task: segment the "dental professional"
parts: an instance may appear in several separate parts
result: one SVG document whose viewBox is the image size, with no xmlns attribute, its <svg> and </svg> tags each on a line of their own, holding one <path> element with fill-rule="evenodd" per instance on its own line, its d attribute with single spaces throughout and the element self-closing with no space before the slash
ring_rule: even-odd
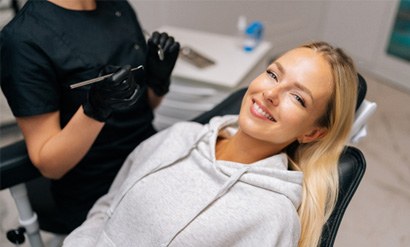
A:
<svg viewBox="0 0 410 247">
<path fill-rule="evenodd" d="M 61 225 L 62 233 L 69 233 L 84 221 L 89 210 L 98 198 L 106 193 L 128 154 L 141 142 L 157 132 L 152 125 L 153 110 L 169 90 L 170 79 L 179 51 L 179 43 L 166 33 L 154 32 L 147 43 L 135 13 L 127 1 L 71 0 L 29 0 L 11 21 L 1 30 L 1 86 L 24 137 L 31 161 L 45 177 L 52 179 L 51 193 L 58 210 L 55 220 Z M 114 74 L 101 82 L 71 90 L 70 85 L 108 73 Z M 144 65 L 144 71 L 131 72 L 131 68 Z M 158 57 L 158 49 L 163 51 L 164 58 Z"/>
<path fill-rule="evenodd" d="M 86 221 L 66 238 L 63 247 L 87 246 L 210 246 L 214 247 L 239 246 L 311 247 L 318 245 L 323 226 L 333 209 L 338 189 L 338 160 L 348 138 L 354 118 L 357 89 L 357 74 L 352 60 L 340 49 L 323 42 L 315 42 L 288 51 L 268 66 L 266 70 L 251 82 L 243 98 L 239 115 L 215 117 L 206 125 L 190 122 L 178 123 L 146 140 L 134 150 L 126 160 L 108 193 L 99 200 L 91 210 Z"/>
</svg>

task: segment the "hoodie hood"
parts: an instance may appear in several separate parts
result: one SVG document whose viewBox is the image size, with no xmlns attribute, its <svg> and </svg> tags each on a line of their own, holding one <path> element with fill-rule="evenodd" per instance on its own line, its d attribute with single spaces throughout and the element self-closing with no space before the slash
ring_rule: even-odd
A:
<svg viewBox="0 0 410 247">
<path fill-rule="evenodd" d="M 232 179 L 236 177 L 235 175 L 242 174 L 237 177 L 235 182 L 240 181 L 256 187 L 269 190 L 275 193 L 281 194 L 287 197 L 292 203 L 296 209 L 300 206 L 301 200 L 302 189 L 303 173 L 299 171 L 292 171 L 288 170 L 288 159 L 286 153 L 281 153 L 250 164 L 241 164 L 234 162 L 216 160 L 215 153 L 216 142 L 219 134 L 228 137 L 234 135 L 238 129 L 238 116 L 225 116 L 213 118 L 208 125 L 208 135 L 202 137 L 198 142 L 197 146 L 204 158 L 212 160 L 216 170 L 219 172 Z"/>
<path fill-rule="evenodd" d="M 205 192 L 195 193 L 194 198 L 201 197 L 201 204 L 196 203 L 187 208 L 181 208 L 184 212 L 179 211 L 178 223 L 172 224 L 173 230 L 162 236 L 167 239 L 160 246 L 169 246 L 184 237 L 187 231 L 187 227 L 197 220 L 201 222 L 206 218 L 201 216 L 215 211 L 210 210 L 221 198 L 230 193 L 240 196 L 244 188 L 249 194 L 251 190 L 261 191 L 263 195 L 270 198 L 259 198 L 265 200 L 269 200 L 271 204 L 259 204 L 258 207 L 265 208 L 276 207 L 267 214 L 281 214 L 283 209 L 293 214 L 291 222 L 271 218 L 271 220 L 264 218 L 260 224 L 275 224 L 274 228 L 268 227 L 269 232 L 276 228 L 288 230 L 292 237 L 287 236 L 296 243 L 299 235 L 298 222 L 295 215 L 301 201 L 303 173 L 299 171 L 288 171 L 287 155 L 283 153 L 275 155 L 251 164 L 243 164 L 234 162 L 215 160 L 215 145 L 219 134 L 232 135 L 237 131 L 237 116 L 214 117 L 206 126 L 193 123 L 179 123 L 157 137 L 156 148 L 154 155 L 143 156 L 137 152 L 132 153 L 129 158 L 130 162 L 134 159 L 151 165 L 144 167 L 136 168 L 135 172 L 129 171 L 134 174 L 121 186 L 120 193 L 114 200 L 107 212 L 110 218 L 122 202 L 127 200 L 126 195 L 141 181 L 155 174 L 166 177 L 170 170 L 184 170 L 188 166 L 192 169 L 203 173 L 202 180 L 195 179 L 189 174 L 179 173 L 175 175 L 187 180 L 198 181 L 195 186 L 209 183 Z M 254 202 L 250 203 L 245 199 L 239 201 L 245 205 L 238 205 L 239 208 L 255 207 Z M 167 188 L 175 188 L 172 184 L 167 184 Z M 203 224 L 216 224 L 212 221 Z M 241 182 L 234 192 L 233 188 Z M 183 199 L 190 200 L 189 196 Z M 180 187 L 174 189 L 180 191 Z M 174 196 L 170 195 L 171 201 Z M 287 229 L 291 226 L 293 230 Z M 247 217 L 242 219 L 246 221 Z M 191 188 L 189 184 L 187 188 Z"/>
<path fill-rule="evenodd" d="M 211 161 L 215 171 L 226 176 L 226 180 L 217 193 L 212 197 L 210 201 L 201 207 L 184 226 L 180 228 L 164 246 L 169 246 L 179 234 L 180 234 L 208 208 L 220 198 L 229 192 L 229 190 L 239 182 L 245 183 L 260 189 L 265 189 L 284 196 L 289 199 L 295 208 L 296 211 L 301 202 L 302 187 L 303 173 L 298 171 L 289 171 L 288 166 L 287 157 L 285 153 L 278 154 L 250 164 L 242 164 L 233 162 L 216 160 L 215 154 L 216 141 L 220 132 L 226 135 L 231 135 L 235 133 L 238 128 L 237 124 L 238 116 L 225 116 L 223 117 L 216 117 L 211 120 L 207 127 L 206 134 L 201 135 L 194 147 L 207 159 Z"/>
</svg>

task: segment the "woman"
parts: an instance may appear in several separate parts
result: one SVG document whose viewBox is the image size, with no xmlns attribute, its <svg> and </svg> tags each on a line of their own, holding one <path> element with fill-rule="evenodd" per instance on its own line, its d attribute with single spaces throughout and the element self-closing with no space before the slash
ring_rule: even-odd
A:
<svg viewBox="0 0 410 247">
<path fill-rule="evenodd" d="M 352 61 L 342 51 L 322 42 L 305 45 L 289 51 L 272 63 L 265 72 L 252 81 L 243 99 L 239 116 L 214 117 L 207 126 L 194 123 L 180 123 L 159 133 L 143 143 L 130 154 L 109 192 L 96 203 L 84 224 L 67 237 L 63 246 L 268 246 L 317 246 L 323 226 L 333 208 L 337 192 L 337 163 L 349 134 L 354 117 L 357 82 L 357 75 Z"/>
<path fill-rule="evenodd" d="M 51 192 L 58 211 L 54 220 L 60 224 L 59 233 L 68 233 L 84 221 L 89 210 L 98 198 L 107 192 L 115 176 L 129 153 L 142 141 L 156 133 L 152 125 L 153 111 L 169 88 L 170 77 L 178 55 L 179 43 L 165 33 L 154 33 L 147 44 L 136 15 L 127 1 L 65 0 L 36 1 L 27 2 L 12 21 L 4 27 L 1 33 L 1 86 L 24 137 L 31 161 L 45 177 L 52 179 Z M 70 85 L 111 72 L 117 72 L 102 82 L 71 90 Z M 145 74 L 131 72 L 131 68 L 143 65 Z M 162 60 L 158 55 L 158 45 L 165 52 Z M 58 231 L 54 226 L 47 231 Z M 40 224 L 43 216 L 39 213 Z"/>
</svg>

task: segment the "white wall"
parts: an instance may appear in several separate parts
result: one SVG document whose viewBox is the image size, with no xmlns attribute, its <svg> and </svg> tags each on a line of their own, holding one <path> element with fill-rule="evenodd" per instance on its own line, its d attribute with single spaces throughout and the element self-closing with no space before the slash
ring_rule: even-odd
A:
<svg viewBox="0 0 410 247">
<path fill-rule="evenodd" d="M 355 60 L 359 70 L 374 74 L 399 87 L 410 90 L 410 64 L 402 60 L 386 55 L 384 51 L 390 34 L 399 0 L 304 0 L 294 1 L 263 0 L 243 1 L 221 0 L 130 0 L 138 14 L 141 23 L 146 29 L 151 31 L 163 25 L 172 25 L 226 34 L 235 34 L 237 17 L 241 15 L 247 16 L 249 20 L 260 20 L 265 23 L 266 31 L 265 39 L 272 42 L 274 46 L 273 53 L 279 53 L 302 43 L 313 40 L 325 40 L 344 48 Z"/>
<path fill-rule="evenodd" d="M 386 80 L 394 85 L 409 91 L 410 93 L 410 62 L 402 60 L 386 54 L 385 52 L 400 0 L 363 0 L 361 1 L 329 1 L 325 11 L 326 15 L 323 24 L 323 38 L 348 50 L 355 59 L 359 69 L 365 70 Z"/>
<path fill-rule="evenodd" d="M 307 40 L 314 40 L 319 38 L 322 19 L 326 6 L 326 2 L 320 1 L 288 1 L 260 0 L 248 1 L 244 0 L 240 1 L 224 0 L 184 0 L 157 0 L 153 1 L 141 0 L 130 0 L 139 17 L 140 22 L 147 30 L 152 31 L 163 25 L 170 25 L 212 32 L 230 35 L 236 35 L 237 18 L 241 15 L 247 16 L 248 21 L 259 20 L 265 24 L 265 39 L 271 41 L 274 46 L 274 53 L 278 53 L 303 43 Z"/>
</svg>

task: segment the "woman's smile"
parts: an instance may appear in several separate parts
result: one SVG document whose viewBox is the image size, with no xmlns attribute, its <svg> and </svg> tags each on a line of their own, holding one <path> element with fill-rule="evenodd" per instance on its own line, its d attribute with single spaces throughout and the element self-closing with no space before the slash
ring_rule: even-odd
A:
<svg viewBox="0 0 410 247">
<path fill-rule="evenodd" d="M 276 122 L 275 118 L 272 115 L 267 108 L 260 104 L 260 103 L 253 99 L 252 101 L 253 103 L 250 108 L 251 113 L 255 116 L 264 120 L 273 121 L 271 122 Z"/>
</svg>

